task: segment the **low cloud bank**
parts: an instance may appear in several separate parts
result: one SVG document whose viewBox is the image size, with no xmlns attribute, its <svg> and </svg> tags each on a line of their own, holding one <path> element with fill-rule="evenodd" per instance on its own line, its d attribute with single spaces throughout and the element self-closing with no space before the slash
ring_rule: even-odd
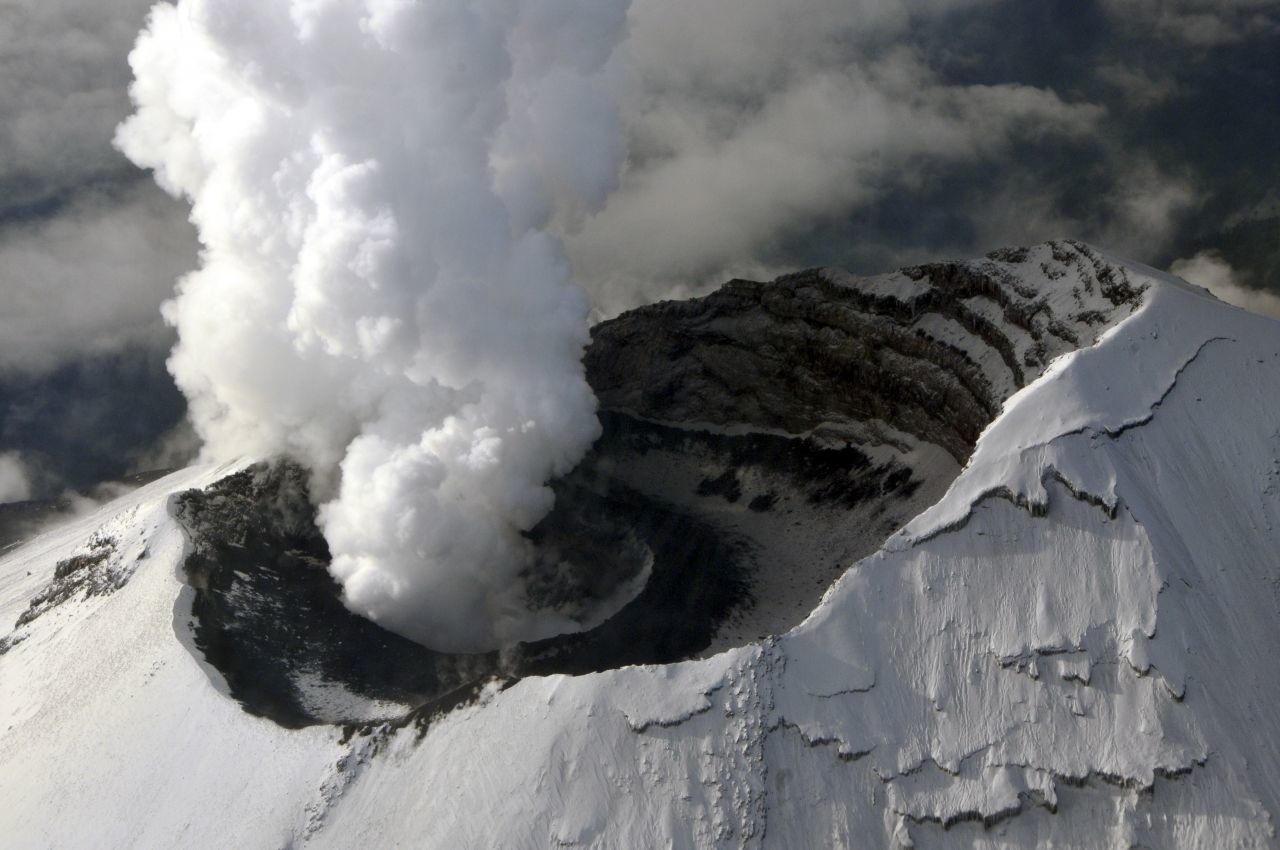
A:
<svg viewBox="0 0 1280 850">
<path fill-rule="evenodd" d="M 1175 261 L 1170 268 L 1171 272 L 1187 281 L 1203 287 L 1225 302 L 1262 315 L 1280 319 L 1280 297 L 1270 292 L 1250 287 L 1241 282 L 1235 269 L 1215 251 L 1203 251 L 1192 257 Z"/>
</svg>

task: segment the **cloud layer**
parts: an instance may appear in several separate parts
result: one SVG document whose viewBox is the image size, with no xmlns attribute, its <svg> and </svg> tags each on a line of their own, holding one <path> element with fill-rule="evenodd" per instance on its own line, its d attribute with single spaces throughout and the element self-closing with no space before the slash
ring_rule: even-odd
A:
<svg viewBox="0 0 1280 850">
<path fill-rule="evenodd" d="M 0 453 L 0 505 L 30 499 L 32 495 L 32 488 L 26 467 L 20 455 L 15 452 Z"/>
<path fill-rule="evenodd" d="M 152 0 L 126 0 L 105 4 L 83 0 L 10 0 L 0 10 L 0 114 L 0 238 L 0 375 L 46 373 L 69 362 L 137 345 L 166 347 L 172 340 L 159 317 L 158 306 L 171 291 L 175 277 L 192 264 L 196 245 L 183 207 L 144 181 L 111 144 L 116 124 L 128 114 L 128 52 Z"/>
<path fill-rule="evenodd" d="M 1236 270 L 1218 253 L 1206 251 L 1189 258 L 1176 260 L 1170 267 L 1170 271 L 1187 281 L 1206 288 L 1221 300 L 1252 312 L 1280 319 L 1280 295 L 1248 286 L 1242 283 Z"/>
<path fill-rule="evenodd" d="M 1017 139 L 1078 138 L 1096 131 L 1105 110 L 1092 104 L 1067 102 L 1050 90 L 1017 84 L 957 85 L 940 79 L 913 49 L 858 47 L 857 41 L 823 50 L 826 34 L 804 31 L 790 44 L 783 21 L 790 17 L 781 4 L 760 4 L 770 15 L 756 27 L 711 34 L 711 43 L 696 51 L 665 29 L 653 33 L 650 18 L 665 19 L 653 4 L 638 11 L 630 48 L 637 58 L 640 92 L 627 115 L 633 153 L 620 190 L 568 243 L 577 273 L 595 292 L 598 306 L 609 313 L 689 284 L 718 281 L 809 224 L 871 205 L 889 188 L 925 184 L 936 170 L 1005 155 Z M 726 67 L 704 65 L 708 56 L 738 57 Z M 832 7 L 828 14 L 849 29 L 854 20 Z M 820 16 L 811 26 L 841 28 Z"/>
<path fill-rule="evenodd" d="M 1202 250 L 1217 250 L 1261 284 L 1280 288 L 1262 233 L 1221 233 L 1280 178 L 1269 151 L 1280 141 L 1280 119 L 1263 103 L 1279 70 L 1280 4 L 1277 0 L 1108 0 L 1096 5 L 1054 0 L 1030 6 L 1003 0 L 814 0 L 800 16 L 780 0 L 636 0 L 628 10 L 621 62 L 610 63 L 624 133 L 561 138 L 564 111 L 583 93 L 564 77 L 532 98 L 513 94 L 506 140 L 494 140 L 495 166 L 521 160 L 512 143 L 539 149 L 542 189 L 516 185 L 527 166 L 501 177 L 500 189 L 520 215 L 553 214 L 576 276 L 591 292 L 599 314 L 707 286 L 734 272 L 765 274 L 805 264 L 840 262 L 860 270 L 1060 236 L 1090 239 L 1157 265 Z M 156 311 L 177 269 L 193 265 L 196 252 L 181 209 L 130 183 L 124 160 L 109 145 L 113 126 L 128 113 L 126 53 L 152 0 L 126 0 L 106 6 L 86 0 L 15 0 L 0 10 L 0 28 L 11 35 L 0 47 L 0 235 L 0 288 L 21 294 L 24 333 L 0 335 L 0 370 L 45 370 L 117 343 L 155 344 L 163 337 Z M 574 38 L 547 39 L 542 62 L 572 41 L 594 44 L 600 27 L 616 25 L 616 5 L 602 11 L 562 8 L 556 25 Z M 572 197 L 584 191 L 599 203 L 599 176 L 625 156 L 622 186 L 598 216 Z M 108 287 L 115 295 L 95 321 L 63 321 L 55 306 L 101 303 Z M 286 3 L 303 28 L 323 18 L 324 2 Z M 108 275 L 101 276 L 92 251 L 69 249 L 76 242 L 103 248 Z M 596 92 L 593 108 L 612 109 Z"/>
<path fill-rule="evenodd" d="M 171 227 L 175 215 L 181 223 L 185 210 L 159 193 L 133 187 L 123 192 L 83 193 L 56 216 L 17 223 L 0 230 L 0 279 L 3 283 L 3 308 L 0 312 L 0 372 L 44 373 L 69 360 L 120 351 L 134 344 L 160 349 L 171 344 L 172 336 L 159 319 L 159 304 L 172 293 L 174 280 L 188 268 L 196 246 L 187 227 Z"/>
</svg>

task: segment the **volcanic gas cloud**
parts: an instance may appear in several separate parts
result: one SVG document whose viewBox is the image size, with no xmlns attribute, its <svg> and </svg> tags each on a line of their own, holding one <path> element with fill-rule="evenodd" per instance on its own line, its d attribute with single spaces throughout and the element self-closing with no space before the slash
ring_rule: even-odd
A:
<svg viewBox="0 0 1280 850">
<path fill-rule="evenodd" d="M 348 606 L 392 630 L 439 650 L 477 651 L 581 628 L 570 616 L 526 606 L 520 574 L 534 555 L 522 535 L 551 509 L 550 478 L 568 471 L 596 438 L 595 402 L 579 361 L 587 338 L 587 298 L 573 283 L 555 231 L 601 205 L 616 183 L 622 151 L 615 100 L 616 50 L 626 24 L 627 0 L 183 0 L 157 6 L 132 55 L 136 112 L 118 131 L 117 145 L 168 191 L 188 197 L 203 246 L 199 268 L 182 279 L 164 314 L 181 336 L 169 362 L 211 458 L 287 453 L 310 465 L 323 529 Z"/>
</svg>

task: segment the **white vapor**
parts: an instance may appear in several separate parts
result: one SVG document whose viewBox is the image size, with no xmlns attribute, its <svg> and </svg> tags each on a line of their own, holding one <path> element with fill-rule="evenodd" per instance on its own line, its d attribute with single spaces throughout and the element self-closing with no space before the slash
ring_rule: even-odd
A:
<svg viewBox="0 0 1280 850">
<path fill-rule="evenodd" d="M 181 205 L 140 180 L 131 165 L 110 145 L 115 126 L 129 113 L 129 68 L 123 60 L 153 0 L 4 0 L 0 10 L 0 204 L 0 381 L 18 374 L 42 374 L 63 365 L 130 348 L 162 350 L 173 342 L 159 315 L 159 304 L 172 292 L 173 279 L 194 261 L 195 241 Z"/>
<path fill-rule="evenodd" d="M 182 0 L 157 6 L 131 57 L 136 114 L 119 129 L 116 143 L 170 192 L 189 197 L 202 244 L 201 267 L 183 279 L 164 313 L 180 336 L 169 365 L 189 401 L 196 427 L 211 456 L 292 454 L 310 465 L 322 504 L 320 520 L 348 606 L 402 635 L 441 650 L 476 651 L 582 628 L 563 614 L 529 611 L 519 576 L 533 555 L 523 535 L 553 506 L 547 480 L 572 468 L 598 434 L 594 400 L 580 362 L 587 338 L 587 297 L 573 284 L 559 241 L 549 232 L 598 208 L 615 185 L 623 154 L 615 111 L 613 55 L 626 25 L 627 0 L 291 0 Z"/>
<path fill-rule="evenodd" d="M 32 494 L 32 489 L 29 474 L 20 454 L 16 452 L 0 453 L 0 504 L 23 501 L 30 499 Z"/>
<path fill-rule="evenodd" d="M 1218 253 L 1211 251 L 1202 251 L 1192 257 L 1173 261 L 1169 271 L 1187 281 L 1205 288 L 1222 301 L 1262 315 L 1280 319 L 1280 295 L 1250 287 L 1242 283 L 1233 267 Z"/>
<path fill-rule="evenodd" d="M 1120 26 L 1138 27 L 1163 37 L 1199 47 L 1212 47 L 1232 44 L 1258 35 L 1273 34 L 1280 28 L 1280 3 L 1275 0 L 1104 0 L 1103 7 Z"/>
<path fill-rule="evenodd" d="M 926 187 L 937 170 L 1007 156 L 1014 142 L 1031 139 L 1084 139 L 1095 135 L 1106 111 L 1096 105 L 1066 100 L 1052 90 L 1013 83 L 974 85 L 950 82 L 930 65 L 931 55 L 910 45 L 912 27 L 962 9 L 991 4 L 989 0 L 812 0 L 801 8 L 778 0 L 634 0 L 627 46 L 634 89 L 624 101 L 623 117 L 630 153 L 620 186 L 601 211 L 565 240 L 576 274 L 589 285 L 600 313 L 607 316 L 649 301 L 716 285 L 734 275 L 765 276 L 787 270 L 762 267 L 761 254 L 818 224 L 870 206 L 892 189 Z"/>
<path fill-rule="evenodd" d="M 194 241 L 180 216 L 174 224 L 175 202 L 152 189 L 133 188 L 124 192 L 85 195 L 52 218 L 0 228 L 0 284 L 4 289 L 4 309 L 0 313 L 0 376 L 12 372 L 42 373 L 78 357 L 94 357 L 139 344 L 159 352 L 171 343 L 171 334 L 159 320 L 158 308 L 194 254 Z"/>
</svg>

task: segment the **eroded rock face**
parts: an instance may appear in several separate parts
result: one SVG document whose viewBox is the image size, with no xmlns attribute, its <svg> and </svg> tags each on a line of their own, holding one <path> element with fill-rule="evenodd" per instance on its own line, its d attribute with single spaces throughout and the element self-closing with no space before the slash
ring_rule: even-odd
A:
<svg viewBox="0 0 1280 850">
<path fill-rule="evenodd" d="M 306 473 L 288 464 L 255 467 L 179 499 L 178 515 L 195 541 L 186 576 L 194 589 L 195 643 L 249 710 L 291 726 L 429 715 L 474 695 L 486 681 L 548 673 L 575 673 L 698 657 L 785 631 L 804 619 L 836 577 L 943 495 L 1006 398 L 1040 374 L 1054 356 L 1092 343 L 1104 329 L 1136 309 L 1142 293 L 1082 244 L 1056 243 L 994 254 L 986 260 L 920 266 L 877 277 L 855 278 L 827 268 L 800 272 L 768 283 L 734 280 L 706 298 L 643 307 L 597 327 L 584 362 L 600 401 L 603 435 L 576 470 L 555 483 L 556 509 L 529 534 L 557 570 L 527 575 L 532 604 L 562 609 L 577 597 L 604 599 L 650 568 L 644 591 L 612 618 L 588 631 L 483 656 L 457 656 L 427 651 L 347 611 L 327 567 L 329 556 L 306 494 Z"/>
<path fill-rule="evenodd" d="M 604 408 L 671 423 L 742 425 L 803 435 L 823 425 L 879 422 L 946 450 L 961 464 L 1006 397 L 1036 378 L 1058 354 L 1093 344 L 1100 332 L 1136 309 L 1141 296 L 1122 269 L 1114 269 L 1083 244 L 1066 242 L 995 252 L 986 260 L 939 263 L 907 268 L 893 274 L 858 278 L 834 269 L 810 269 L 766 283 L 736 279 L 707 297 L 640 308 L 596 327 L 585 359 L 589 379 Z"/>
<path fill-rule="evenodd" d="M 589 381 L 600 399 L 605 434 L 575 475 L 591 469 L 750 541 L 753 555 L 747 568 L 754 601 L 717 633 L 711 651 L 788 630 L 810 611 L 833 580 L 907 521 L 940 499 L 1007 398 L 1038 377 L 1056 356 L 1087 346 L 1140 305 L 1142 293 L 1122 268 L 1114 267 L 1082 243 L 1063 242 L 996 252 L 984 259 L 930 264 L 872 277 L 854 277 L 834 269 L 811 269 L 765 283 L 735 279 L 707 297 L 640 308 L 596 327 L 585 360 Z"/>
</svg>

